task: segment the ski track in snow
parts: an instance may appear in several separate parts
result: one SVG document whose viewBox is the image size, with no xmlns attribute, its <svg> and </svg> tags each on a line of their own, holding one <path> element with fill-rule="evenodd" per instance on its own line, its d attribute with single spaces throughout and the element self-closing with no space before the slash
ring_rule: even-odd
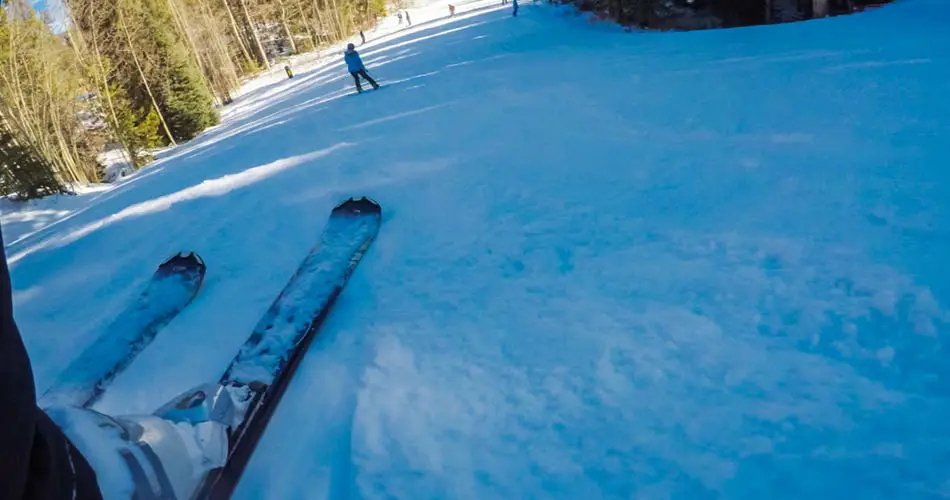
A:
<svg viewBox="0 0 950 500">
<path fill-rule="evenodd" d="M 860 15 L 780 26 L 686 33 L 627 33 L 550 6 L 523 4 L 518 19 L 495 3 L 463 3 L 452 20 L 440 1 L 412 10 L 414 28 L 404 29 L 388 18 L 360 51 L 386 89 L 355 97 L 339 56 L 298 58 L 294 80 L 282 79 L 280 67 L 248 85 L 219 125 L 112 188 L 6 208 L 2 220 L 12 264 L 16 309 L 41 392 L 141 288 L 158 263 L 178 250 L 196 250 L 209 265 L 203 291 L 112 386 L 97 408 L 114 413 L 146 412 L 201 381 L 216 380 L 318 237 L 331 207 L 350 195 L 367 195 L 383 205 L 383 228 L 313 345 L 256 453 L 234 498 L 943 498 L 950 496 L 946 337 L 950 320 L 948 138 L 948 45 L 941 43 L 950 6 L 939 0 L 910 0 Z"/>
</svg>

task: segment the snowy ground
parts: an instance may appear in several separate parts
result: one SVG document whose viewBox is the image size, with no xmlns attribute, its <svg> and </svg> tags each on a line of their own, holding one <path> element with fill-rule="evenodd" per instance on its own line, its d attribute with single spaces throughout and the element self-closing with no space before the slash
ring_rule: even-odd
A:
<svg viewBox="0 0 950 500">
<path fill-rule="evenodd" d="M 199 381 L 215 379 L 318 236 L 330 207 L 350 194 L 370 195 L 384 206 L 384 227 L 303 364 L 235 497 L 240 498 L 939 498 L 950 496 L 950 373 L 944 341 L 950 333 L 950 230 L 948 56 L 945 34 L 950 5 L 940 0 L 908 0 L 872 13 L 792 25 L 677 34 L 627 33 L 546 7 L 525 4 L 518 19 L 494 3 L 468 3 L 449 21 L 444 3 L 413 11 L 414 29 L 376 32 L 362 52 L 373 73 L 390 86 L 379 92 L 353 97 L 340 61 L 301 61 L 294 81 L 271 76 L 253 84 L 215 130 L 162 156 L 160 162 L 111 189 L 4 214 L 2 223 L 13 269 L 17 317 L 35 365 L 39 391 L 137 291 L 157 263 L 180 248 L 198 250 L 210 266 L 204 291 L 117 382 L 98 409 L 120 413 L 148 411 Z"/>
</svg>

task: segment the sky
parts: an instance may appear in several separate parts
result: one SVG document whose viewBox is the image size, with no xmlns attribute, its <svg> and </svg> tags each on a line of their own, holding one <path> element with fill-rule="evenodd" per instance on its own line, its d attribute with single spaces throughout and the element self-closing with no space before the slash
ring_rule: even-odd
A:
<svg viewBox="0 0 950 500">
<path fill-rule="evenodd" d="M 53 18 L 52 29 L 58 33 L 65 29 L 65 11 L 60 0 L 39 0 L 31 2 L 32 7 L 39 12 L 46 12 Z"/>
</svg>

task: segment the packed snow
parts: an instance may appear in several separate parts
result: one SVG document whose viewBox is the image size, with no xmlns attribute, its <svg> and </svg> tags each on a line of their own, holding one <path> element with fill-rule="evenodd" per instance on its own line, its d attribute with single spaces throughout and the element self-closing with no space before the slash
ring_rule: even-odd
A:
<svg viewBox="0 0 950 500">
<path fill-rule="evenodd" d="M 949 46 L 944 41 L 950 4 L 941 0 L 907 0 L 865 14 L 787 25 L 685 33 L 629 32 L 558 8 L 524 2 L 517 18 L 498 2 L 465 2 L 450 20 L 446 2 L 413 9 L 411 29 L 388 17 L 359 51 L 384 88 L 356 96 L 340 51 L 296 59 L 292 81 L 278 68 L 249 85 L 218 127 L 159 156 L 158 162 L 106 189 L 4 210 L 2 222 L 13 274 L 17 318 L 34 364 L 39 393 L 137 295 L 156 265 L 179 250 L 197 250 L 209 266 L 203 291 L 114 384 L 96 408 L 109 413 L 149 412 L 191 386 L 217 378 L 317 239 L 333 205 L 352 195 L 367 195 L 383 205 L 383 227 L 301 366 L 238 488 L 235 498 L 936 498 L 950 496 L 950 367 L 943 342 L 950 331 L 950 218 Z"/>
</svg>

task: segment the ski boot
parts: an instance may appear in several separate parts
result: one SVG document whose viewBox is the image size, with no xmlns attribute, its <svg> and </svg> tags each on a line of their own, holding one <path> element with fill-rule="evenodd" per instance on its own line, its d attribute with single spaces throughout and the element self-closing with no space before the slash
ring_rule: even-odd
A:
<svg viewBox="0 0 950 500">
<path fill-rule="evenodd" d="M 49 408 L 46 413 L 58 424 L 87 460 L 95 472 L 104 499 L 190 499 L 198 489 L 207 472 L 225 465 L 228 451 L 228 429 L 236 423 L 237 409 L 229 392 L 218 384 L 206 384 L 191 390 L 174 399 L 150 415 L 108 416 L 90 409 L 76 408 Z"/>
</svg>

